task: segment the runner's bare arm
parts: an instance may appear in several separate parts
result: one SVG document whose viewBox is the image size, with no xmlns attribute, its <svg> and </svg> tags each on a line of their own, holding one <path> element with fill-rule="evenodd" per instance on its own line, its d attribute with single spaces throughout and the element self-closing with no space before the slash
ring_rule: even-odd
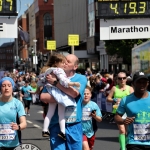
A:
<svg viewBox="0 0 150 150">
<path fill-rule="evenodd" d="M 48 93 L 41 93 L 40 98 L 41 101 L 47 103 L 56 103 L 55 99 Z"/>
<path fill-rule="evenodd" d="M 72 87 L 66 88 L 64 87 L 59 83 L 55 86 L 65 93 L 73 98 L 76 98 L 79 94 L 79 92 L 75 89 Z"/>
<path fill-rule="evenodd" d="M 113 97 L 115 89 L 115 87 L 114 85 L 110 92 L 108 96 L 107 97 L 107 102 L 113 102 Z"/>
<path fill-rule="evenodd" d="M 65 93 L 73 98 L 76 98 L 79 94 L 79 92 L 75 89 L 71 87 L 67 88 L 64 87 L 58 82 L 56 86 L 58 88 Z M 49 83 L 53 85 L 54 81 L 58 80 L 57 79 L 55 75 L 53 74 L 49 74 L 49 76 L 48 74 L 46 78 Z"/>
<path fill-rule="evenodd" d="M 121 125 L 122 124 L 128 125 L 134 122 L 135 118 L 136 117 L 128 117 L 125 119 L 123 119 L 121 114 L 116 113 L 115 117 L 114 118 L 116 122 L 116 123 Z"/>
<path fill-rule="evenodd" d="M 116 123 L 121 125 L 124 124 L 124 119 L 123 119 L 121 114 L 116 113 L 115 117 L 114 118 L 116 122 Z"/>
</svg>

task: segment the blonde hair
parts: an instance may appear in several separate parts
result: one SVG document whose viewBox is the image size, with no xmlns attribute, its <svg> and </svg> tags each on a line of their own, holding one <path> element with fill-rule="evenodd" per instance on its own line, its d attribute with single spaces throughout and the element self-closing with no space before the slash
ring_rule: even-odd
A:
<svg viewBox="0 0 150 150">
<path fill-rule="evenodd" d="M 49 68 L 51 67 L 47 66 L 43 66 L 40 72 L 40 74 L 45 73 L 45 71 Z"/>
<path fill-rule="evenodd" d="M 35 81 L 31 81 L 31 82 L 30 86 L 34 88 L 37 88 L 37 83 Z"/>
<path fill-rule="evenodd" d="M 105 79 L 106 77 L 109 78 L 110 76 L 110 74 L 104 74 Z"/>
</svg>

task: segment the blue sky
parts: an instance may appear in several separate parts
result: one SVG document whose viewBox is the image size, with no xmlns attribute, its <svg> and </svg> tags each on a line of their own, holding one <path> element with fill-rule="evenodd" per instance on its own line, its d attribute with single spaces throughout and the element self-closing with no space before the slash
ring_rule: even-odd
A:
<svg viewBox="0 0 150 150">
<path fill-rule="evenodd" d="M 19 12 L 18 17 L 23 14 L 26 9 L 27 11 L 28 6 L 27 8 L 27 4 L 30 4 L 30 6 L 33 2 L 33 0 L 17 0 L 17 8 L 18 12 Z M 14 39 L 0 38 L 0 45 L 6 42 L 10 42 L 11 40 L 11 42 L 15 40 Z M 20 1 L 21 3 L 21 9 L 20 6 Z M 18 11 L 20 10 L 20 12 Z"/>
</svg>

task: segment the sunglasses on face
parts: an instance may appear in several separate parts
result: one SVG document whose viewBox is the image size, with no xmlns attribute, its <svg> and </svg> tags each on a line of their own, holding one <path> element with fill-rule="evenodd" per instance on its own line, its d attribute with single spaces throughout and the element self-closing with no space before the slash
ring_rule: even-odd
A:
<svg viewBox="0 0 150 150">
<path fill-rule="evenodd" d="M 118 77 L 118 80 L 125 80 L 127 78 L 125 77 Z"/>
</svg>

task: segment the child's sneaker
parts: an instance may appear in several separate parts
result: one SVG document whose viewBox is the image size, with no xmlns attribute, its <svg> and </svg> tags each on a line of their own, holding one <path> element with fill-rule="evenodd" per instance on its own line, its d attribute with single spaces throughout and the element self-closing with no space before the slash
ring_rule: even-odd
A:
<svg viewBox="0 0 150 150">
<path fill-rule="evenodd" d="M 61 132 L 57 135 L 60 137 L 65 140 L 66 140 L 66 135 L 63 133 Z"/>
<path fill-rule="evenodd" d="M 45 137 L 49 137 L 50 135 L 51 134 L 47 131 L 42 131 L 42 136 Z"/>
</svg>

